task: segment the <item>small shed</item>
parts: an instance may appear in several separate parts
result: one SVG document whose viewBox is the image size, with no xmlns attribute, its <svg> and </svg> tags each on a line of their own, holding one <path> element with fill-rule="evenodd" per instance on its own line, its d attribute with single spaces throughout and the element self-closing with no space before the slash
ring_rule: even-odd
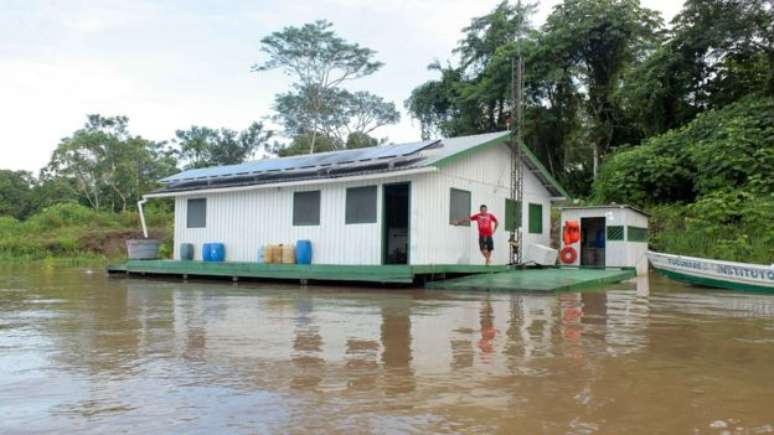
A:
<svg viewBox="0 0 774 435">
<path fill-rule="evenodd" d="M 562 263 L 568 265 L 606 267 L 636 267 L 638 275 L 648 271 L 648 261 L 646 255 L 648 247 L 648 213 L 628 205 L 610 205 L 561 208 L 561 226 L 563 234 L 569 220 L 578 223 L 580 230 L 580 236 L 578 241 L 568 244 L 562 239 Z"/>
</svg>

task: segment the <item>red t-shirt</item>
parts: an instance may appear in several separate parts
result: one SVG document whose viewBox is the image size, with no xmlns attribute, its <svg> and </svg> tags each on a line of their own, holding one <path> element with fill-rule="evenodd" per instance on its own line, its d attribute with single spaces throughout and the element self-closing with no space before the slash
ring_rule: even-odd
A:
<svg viewBox="0 0 774 435">
<path fill-rule="evenodd" d="M 490 213 L 484 214 L 478 213 L 471 216 L 470 219 L 472 221 L 476 221 L 478 225 L 479 236 L 493 236 L 493 223 L 497 223 L 498 221 L 494 215 Z"/>
</svg>

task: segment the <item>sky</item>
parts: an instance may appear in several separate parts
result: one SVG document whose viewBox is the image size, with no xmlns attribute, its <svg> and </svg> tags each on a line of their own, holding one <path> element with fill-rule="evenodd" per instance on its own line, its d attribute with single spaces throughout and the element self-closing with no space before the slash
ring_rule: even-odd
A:
<svg viewBox="0 0 774 435">
<path fill-rule="evenodd" d="M 376 130 L 375 135 L 397 143 L 419 140 L 419 123 L 409 117 L 402 105 L 414 87 L 437 76 L 426 68 L 434 60 L 447 61 L 471 18 L 490 12 L 500 0 L 229 0 L 0 0 L 0 130 L 0 169 L 27 170 L 35 173 L 46 164 L 59 141 L 84 125 L 87 114 L 128 115 L 130 132 L 155 140 L 172 140 L 175 131 L 195 125 L 242 130 L 255 120 L 261 121 L 270 116 L 274 94 L 286 91 L 292 81 L 280 71 L 253 73 L 249 68 L 264 59 L 260 51 L 260 39 L 272 32 L 324 18 L 333 22 L 335 31 L 347 40 L 377 51 L 377 59 L 386 64 L 377 73 L 347 85 L 350 90 L 367 90 L 395 103 L 402 112 L 402 122 Z M 679 10 L 682 2 L 671 0 L 640 0 L 644 6 L 660 11 L 668 22 Z M 533 21 L 540 26 L 558 0 L 542 0 Z"/>
</svg>

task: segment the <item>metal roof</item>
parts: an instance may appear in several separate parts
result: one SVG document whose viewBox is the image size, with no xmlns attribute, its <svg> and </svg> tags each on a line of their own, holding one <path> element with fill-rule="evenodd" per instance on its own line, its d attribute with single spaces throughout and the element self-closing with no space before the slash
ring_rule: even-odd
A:
<svg viewBox="0 0 774 435">
<path fill-rule="evenodd" d="M 393 145 L 327 152 L 280 158 L 258 160 L 234 165 L 219 166 L 187 170 L 160 180 L 164 184 L 170 185 L 182 182 L 190 182 L 198 180 L 207 181 L 212 181 L 237 177 L 242 177 L 265 174 L 272 172 L 282 172 L 304 170 L 314 170 L 324 168 L 356 165 L 366 163 L 382 162 L 386 159 L 394 159 L 411 155 L 440 142 L 437 140 Z"/>
<path fill-rule="evenodd" d="M 278 183 L 297 180 L 326 179 L 431 166 L 443 167 L 458 159 L 491 146 L 508 144 L 510 132 L 497 132 L 400 144 L 328 152 L 281 158 L 265 159 L 239 164 L 187 170 L 160 180 L 165 186 L 163 192 L 198 190 L 206 188 Z M 569 198 L 569 195 L 551 175 L 532 152 L 525 145 L 523 159 L 526 167 L 555 198 Z"/>
</svg>

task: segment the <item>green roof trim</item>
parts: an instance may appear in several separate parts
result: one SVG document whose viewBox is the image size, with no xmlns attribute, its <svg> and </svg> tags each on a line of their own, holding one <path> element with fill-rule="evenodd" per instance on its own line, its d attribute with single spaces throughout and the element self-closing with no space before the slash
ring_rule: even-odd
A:
<svg viewBox="0 0 774 435">
<path fill-rule="evenodd" d="M 472 155 L 493 146 L 504 144 L 509 145 L 510 132 L 504 132 L 502 135 L 488 141 L 466 149 L 463 151 L 450 155 L 433 163 L 434 166 L 440 169 L 449 165 L 461 159 Z M 526 146 L 522 144 L 522 148 L 526 157 L 539 173 L 564 197 L 568 199 L 573 199 L 570 195 L 550 173 L 544 165 L 539 160 L 535 154 Z"/>
<path fill-rule="evenodd" d="M 567 199 L 572 200 L 572 197 L 563 187 L 551 174 L 547 169 L 540 161 L 537 157 L 526 145 L 522 145 L 522 147 L 529 160 L 533 163 L 541 174 L 559 191 L 561 195 Z"/>
</svg>

